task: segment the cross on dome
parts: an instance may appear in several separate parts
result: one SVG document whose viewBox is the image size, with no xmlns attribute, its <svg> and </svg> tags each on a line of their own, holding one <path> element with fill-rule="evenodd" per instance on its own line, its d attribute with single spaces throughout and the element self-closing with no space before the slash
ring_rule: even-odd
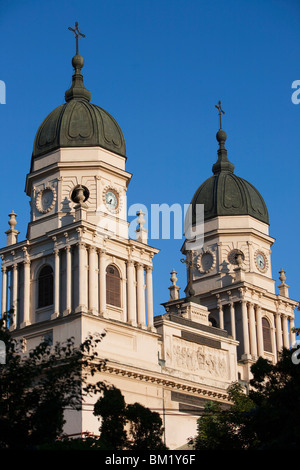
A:
<svg viewBox="0 0 300 470">
<path fill-rule="evenodd" d="M 220 129 L 222 129 L 222 114 L 225 114 L 225 111 L 222 109 L 221 102 L 220 100 L 218 103 L 219 104 L 214 106 L 218 109 L 219 113 L 217 114 L 219 114 L 220 124 Z"/>
<path fill-rule="evenodd" d="M 75 22 L 75 26 L 73 27 L 74 28 L 70 27 L 68 29 L 73 32 L 76 39 L 76 55 L 78 55 L 79 54 L 78 41 L 81 37 L 85 38 L 85 34 L 81 33 L 78 26 L 78 22 Z"/>
</svg>

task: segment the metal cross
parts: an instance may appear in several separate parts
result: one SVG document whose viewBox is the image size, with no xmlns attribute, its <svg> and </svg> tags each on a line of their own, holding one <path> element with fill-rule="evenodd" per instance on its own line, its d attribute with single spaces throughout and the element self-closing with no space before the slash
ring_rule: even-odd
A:
<svg viewBox="0 0 300 470">
<path fill-rule="evenodd" d="M 222 114 L 226 114 L 225 113 L 222 108 L 221 105 L 221 101 L 219 101 L 217 106 L 216 104 L 215 106 L 219 111 L 220 124 L 220 129 L 222 129 Z"/>
<path fill-rule="evenodd" d="M 78 55 L 78 39 L 81 37 L 85 38 L 85 35 L 82 33 L 80 31 L 78 27 L 78 22 L 75 22 L 75 26 L 73 27 L 74 28 L 70 27 L 68 29 L 73 32 L 76 39 L 76 55 Z"/>
</svg>

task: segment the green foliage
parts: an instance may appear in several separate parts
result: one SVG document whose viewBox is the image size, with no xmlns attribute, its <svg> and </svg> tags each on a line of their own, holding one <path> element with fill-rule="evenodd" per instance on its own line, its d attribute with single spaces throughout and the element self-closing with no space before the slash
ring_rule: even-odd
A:
<svg viewBox="0 0 300 470">
<path fill-rule="evenodd" d="M 83 398 L 102 389 L 102 383 L 90 384 L 88 380 L 89 376 L 102 369 L 104 362 L 97 357 L 96 346 L 102 340 L 103 334 L 96 337 L 88 337 L 84 343 L 76 348 L 72 338 L 61 344 L 52 345 L 45 341 L 27 353 L 22 353 L 22 345 L 12 339 L 7 329 L 2 325 L 0 332 L 0 339 L 5 340 L 6 350 L 6 364 L 0 364 L 0 449 L 29 448 L 37 448 L 42 445 L 53 443 L 63 432 L 65 408 L 80 409 Z"/>
<path fill-rule="evenodd" d="M 162 441 L 162 437 L 163 431 L 161 418 L 159 414 L 151 411 L 151 410 L 138 403 L 136 403 L 127 405 L 126 412 L 126 417 L 130 425 L 129 434 L 131 443 L 130 444 L 130 449 L 142 451 L 145 450 L 164 449 L 165 447 Z"/>
<path fill-rule="evenodd" d="M 212 402 L 208 402 L 205 407 L 203 415 L 198 419 L 198 433 L 193 443 L 196 450 L 223 450 L 242 449 L 247 448 L 248 441 L 245 432 L 245 424 L 247 417 L 253 406 L 251 399 L 244 393 L 242 388 L 239 384 L 235 383 L 228 389 L 229 397 L 233 404 L 230 408 L 223 409 L 220 403 Z"/>
<path fill-rule="evenodd" d="M 285 449 L 296 450 L 300 443 L 300 366 L 292 361 L 293 350 L 284 349 L 278 362 L 274 364 L 260 357 L 251 369 L 254 378 L 250 382 L 251 387 L 248 396 L 239 384 L 233 384 L 228 391 L 232 406 L 227 409 L 222 409 L 218 403 L 208 403 L 198 421 L 197 435 L 192 442 L 197 450 L 209 449 L 220 450 L 242 449 L 257 450 L 273 450 Z"/>
<path fill-rule="evenodd" d="M 120 390 L 112 386 L 113 387 L 105 387 L 103 391 L 103 396 L 94 404 L 94 415 L 103 417 L 100 428 L 100 444 L 107 450 L 122 450 L 126 445 L 126 432 L 124 428 L 126 421 L 125 412 L 126 414 L 126 406 L 124 398 Z"/>
<path fill-rule="evenodd" d="M 300 412 L 300 364 L 293 362 L 292 356 L 296 349 L 288 350 L 284 348 L 279 361 L 275 365 L 267 363 L 264 369 L 260 363 L 257 371 L 258 363 L 253 366 L 254 379 L 250 382 L 253 388 L 250 392 L 250 396 L 256 405 L 255 411 L 253 416 L 254 430 L 256 433 L 261 449 L 285 449 L 296 450 L 300 444 L 300 424 L 299 420 Z"/>
<path fill-rule="evenodd" d="M 121 392 L 113 386 L 107 387 L 103 390 L 103 396 L 99 398 L 94 407 L 94 415 L 101 416 L 102 420 L 100 428 L 100 437 L 99 442 L 102 448 L 109 450 L 113 449 L 118 450 L 124 449 L 131 450 L 152 450 L 167 449 L 162 441 L 163 430 L 162 421 L 159 414 L 138 403 L 126 405 L 125 400 Z M 126 430 L 126 424 L 128 429 Z"/>
</svg>

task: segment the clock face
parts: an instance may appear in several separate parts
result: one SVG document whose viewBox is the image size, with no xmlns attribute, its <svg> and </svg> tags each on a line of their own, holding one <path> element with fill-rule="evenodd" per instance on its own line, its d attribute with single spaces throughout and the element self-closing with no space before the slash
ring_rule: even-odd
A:
<svg viewBox="0 0 300 470">
<path fill-rule="evenodd" d="M 36 197 L 36 207 L 40 213 L 44 214 L 51 211 L 54 208 L 56 200 L 56 192 L 54 188 L 52 187 L 47 187 L 44 189 L 39 191 Z"/>
<path fill-rule="evenodd" d="M 42 194 L 41 199 L 41 205 L 43 209 L 43 210 L 47 210 L 51 205 L 53 201 L 53 192 L 49 189 L 45 189 Z"/>
<path fill-rule="evenodd" d="M 212 271 L 215 265 L 215 259 L 213 253 L 208 249 L 206 249 L 198 256 L 197 261 L 197 267 L 200 273 L 205 274 L 207 274 Z"/>
<path fill-rule="evenodd" d="M 119 200 L 118 195 L 112 190 L 108 190 L 105 195 L 105 202 L 107 207 L 111 210 L 115 210 L 118 208 Z"/>
<path fill-rule="evenodd" d="M 266 263 L 264 255 L 260 253 L 258 253 L 256 257 L 256 262 L 258 269 L 263 270 L 265 269 L 266 265 Z"/>
<path fill-rule="evenodd" d="M 202 269 L 205 271 L 209 271 L 213 264 L 213 258 L 211 254 L 209 253 L 204 253 L 202 256 L 201 261 Z"/>
</svg>

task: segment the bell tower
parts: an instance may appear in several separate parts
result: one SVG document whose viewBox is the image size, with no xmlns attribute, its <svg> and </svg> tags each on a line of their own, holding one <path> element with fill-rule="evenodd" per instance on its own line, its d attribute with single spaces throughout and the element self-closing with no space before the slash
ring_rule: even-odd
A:
<svg viewBox="0 0 300 470">
<path fill-rule="evenodd" d="M 91 318 L 116 321 L 147 332 L 154 332 L 153 318 L 152 261 L 158 250 L 148 245 L 141 217 L 138 221 L 136 241 L 128 237 L 127 204 L 127 189 L 132 176 L 125 168 L 127 158 L 125 140 L 121 129 L 116 120 L 105 110 L 91 102 L 91 93 L 85 87 L 82 74 L 84 60 L 78 50 L 78 39 L 84 36 L 76 25 L 72 29 L 76 38 L 76 53 L 72 59 L 73 73 L 71 87 L 65 93 L 65 102 L 50 112 L 38 129 L 34 141 L 30 170 L 26 179 L 26 193 L 29 198 L 31 208 L 26 240 L 17 242 L 16 215 L 11 211 L 6 247 L 1 249 L 3 264 L 3 279 L 2 312 L 13 309 L 13 318 L 10 324 L 11 329 L 30 336 L 32 327 L 40 337 L 45 328 L 50 331 L 54 338 L 64 336 L 62 332 L 71 322 L 77 333 L 78 341 L 82 339 L 83 330 L 82 315 L 86 315 L 85 324 L 89 324 Z M 98 329 L 97 322 L 93 326 Z"/>
<path fill-rule="evenodd" d="M 220 126 L 216 136 L 219 145 L 217 162 L 212 167 L 213 175 L 201 184 L 195 193 L 191 203 L 192 220 L 195 233 L 203 233 L 197 226 L 197 208 L 201 206 L 204 210 L 204 237 L 202 246 L 193 250 L 191 242 L 185 242 L 182 249 L 188 261 L 188 282 L 185 290 L 186 298 L 198 303 L 209 310 L 209 320 L 213 326 L 226 330 L 238 343 L 237 351 L 240 377 L 247 382 L 250 375 L 250 366 L 260 355 L 276 362 L 282 346 L 289 347 L 295 342 L 295 336 L 292 330 L 294 326 L 294 310 L 297 303 L 289 298 L 283 268 L 280 273 L 279 295 L 275 294 L 275 282 L 272 277 L 271 262 L 271 250 L 274 240 L 269 234 L 269 217 L 266 205 L 261 195 L 254 186 L 234 173 L 234 165 L 229 161 L 225 144 L 227 137 L 226 133 L 222 128 L 222 116 L 224 112 L 219 101 L 217 107 L 219 112 Z M 165 305 L 170 309 L 171 300 Z"/>
</svg>

